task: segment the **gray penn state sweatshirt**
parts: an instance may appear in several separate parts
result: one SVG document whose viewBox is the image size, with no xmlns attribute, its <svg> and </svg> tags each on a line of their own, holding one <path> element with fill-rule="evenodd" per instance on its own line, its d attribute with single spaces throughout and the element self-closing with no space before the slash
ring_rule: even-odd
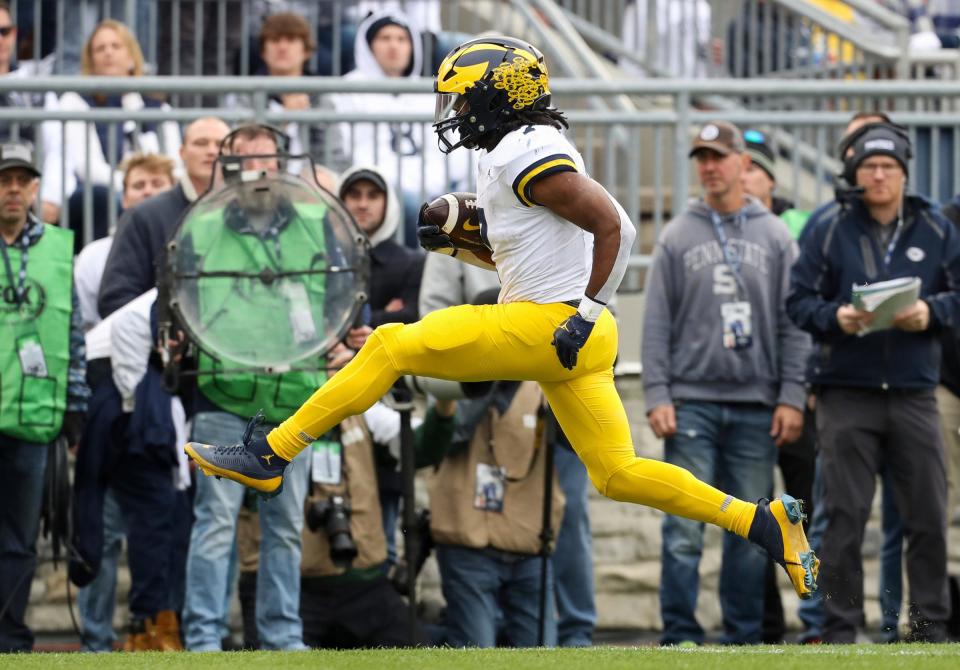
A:
<svg viewBox="0 0 960 670">
<path fill-rule="evenodd" d="M 748 197 L 742 210 L 720 218 L 733 260 L 739 258 L 739 279 L 725 258 L 709 207 L 701 200 L 691 200 L 686 209 L 665 226 L 656 247 L 652 266 L 647 276 L 642 348 L 642 376 L 647 410 L 679 400 L 784 404 L 803 410 L 805 401 L 804 372 L 810 345 L 809 337 L 792 324 L 785 311 L 790 269 L 799 252 L 785 224 L 753 197 Z M 723 347 L 722 304 L 748 300 L 752 315 L 752 346 L 737 350 Z"/>
</svg>

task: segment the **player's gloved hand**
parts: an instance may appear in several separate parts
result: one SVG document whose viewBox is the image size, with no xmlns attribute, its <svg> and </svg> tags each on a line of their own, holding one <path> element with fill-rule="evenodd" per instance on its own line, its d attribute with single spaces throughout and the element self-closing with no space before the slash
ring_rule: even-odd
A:
<svg viewBox="0 0 960 670">
<path fill-rule="evenodd" d="M 425 222 L 423 218 L 423 213 L 429 204 L 425 203 L 422 206 L 418 215 L 417 230 L 417 235 L 420 246 L 426 250 L 431 251 L 448 248 L 453 250 L 454 246 L 450 237 L 440 229 L 438 225 Z"/>
<path fill-rule="evenodd" d="M 579 350 L 583 347 L 592 331 L 595 323 L 586 320 L 579 313 L 575 313 L 559 325 L 554 332 L 552 343 L 556 350 L 558 358 L 562 366 L 570 370 L 574 368 L 576 364 Z"/>
</svg>

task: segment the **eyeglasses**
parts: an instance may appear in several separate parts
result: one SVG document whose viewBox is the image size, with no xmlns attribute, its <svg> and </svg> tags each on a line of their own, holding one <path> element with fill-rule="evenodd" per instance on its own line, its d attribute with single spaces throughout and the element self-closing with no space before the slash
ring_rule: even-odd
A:
<svg viewBox="0 0 960 670">
<path fill-rule="evenodd" d="M 16 26 L 10 25 L 6 26 L 0 26 L 0 37 L 5 37 L 9 36 L 12 32 L 16 30 Z"/>
<path fill-rule="evenodd" d="M 888 176 L 894 175 L 900 172 L 902 168 L 899 163 L 864 163 L 858 166 L 857 171 L 863 174 L 872 175 L 879 170 L 882 172 L 885 177 Z"/>
<path fill-rule="evenodd" d="M 24 172 L 16 172 L 4 171 L 0 173 L 0 187 L 6 188 L 9 187 L 15 183 L 20 187 L 26 187 L 35 179 L 34 175 Z"/>
</svg>

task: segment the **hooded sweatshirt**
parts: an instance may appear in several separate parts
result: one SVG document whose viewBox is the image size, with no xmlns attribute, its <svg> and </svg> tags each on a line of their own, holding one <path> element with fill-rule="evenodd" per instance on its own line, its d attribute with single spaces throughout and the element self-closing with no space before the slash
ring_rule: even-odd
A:
<svg viewBox="0 0 960 670">
<path fill-rule="evenodd" d="M 381 170 L 371 166 L 357 165 L 346 170 L 341 176 L 341 183 L 347 183 L 351 175 L 361 171 L 367 171 L 379 174 L 387 186 L 385 215 L 382 224 L 370 235 L 371 253 L 371 274 L 369 296 L 369 303 L 371 310 L 369 325 L 373 327 L 392 322 L 411 323 L 418 319 L 418 299 L 424 262 L 424 254 L 418 250 L 408 248 L 396 242 L 395 235 L 402 218 L 402 210 L 393 187 Z M 385 306 L 396 297 L 403 301 L 403 307 L 398 311 L 385 311 Z"/>
<path fill-rule="evenodd" d="M 453 190 L 464 190 L 467 184 L 469 165 L 469 152 L 463 151 L 446 156 L 439 150 L 437 139 L 430 123 L 343 123 L 339 125 L 338 132 L 345 150 L 353 149 L 347 164 L 363 163 L 378 166 L 386 181 L 403 192 L 422 199 L 429 199 Z M 412 39 L 412 57 L 406 78 L 418 78 L 423 71 L 422 33 L 400 13 L 372 13 L 359 25 L 355 45 L 356 68 L 344 76 L 347 80 L 384 80 L 388 78 L 375 59 L 368 41 L 368 33 L 381 20 L 388 17 L 394 22 L 407 27 Z M 382 111 L 390 112 L 421 113 L 432 118 L 435 108 L 435 95 L 427 93 L 382 94 L 368 93 L 344 93 L 330 96 L 335 111 L 346 114 Z"/>
<path fill-rule="evenodd" d="M 784 309 L 790 269 L 799 252 L 784 223 L 765 208 L 757 199 L 748 196 L 741 211 L 720 218 L 729 245 L 741 260 L 739 267 L 741 282 L 726 261 L 713 220 L 713 211 L 701 200 L 692 201 L 687 209 L 665 227 L 655 250 L 653 264 L 647 280 L 642 349 L 643 380 L 647 410 L 679 400 L 761 403 L 765 405 L 786 404 L 802 410 L 805 402 L 804 373 L 810 345 L 808 336 L 791 323 Z M 752 345 L 737 351 L 723 346 L 722 304 L 748 300 L 751 309 Z"/>
</svg>

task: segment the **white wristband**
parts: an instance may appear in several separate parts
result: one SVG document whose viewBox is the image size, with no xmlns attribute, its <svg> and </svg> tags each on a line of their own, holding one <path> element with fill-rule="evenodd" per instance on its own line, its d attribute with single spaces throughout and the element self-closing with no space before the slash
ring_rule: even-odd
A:
<svg viewBox="0 0 960 670">
<path fill-rule="evenodd" d="M 596 322 L 599 317 L 606 306 L 605 304 L 594 300 L 585 295 L 580 301 L 578 312 L 580 316 L 589 322 Z"/>
</svg>

